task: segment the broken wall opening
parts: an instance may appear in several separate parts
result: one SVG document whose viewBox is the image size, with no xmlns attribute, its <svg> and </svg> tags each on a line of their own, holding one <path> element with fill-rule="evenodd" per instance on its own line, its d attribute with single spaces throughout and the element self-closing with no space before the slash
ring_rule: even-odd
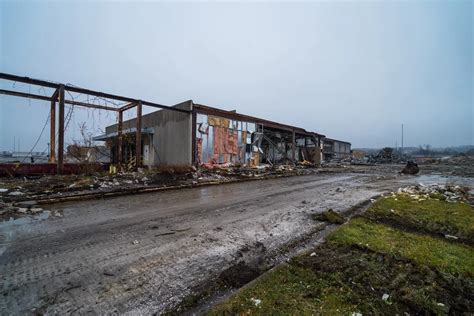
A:
<svg viewBox="0 0 474 316">
<path fill-rule="evenodd" d="M 234 119 L 222 116 L 199 113 L 196 114 L 195 135 L 197 164 L 209 167 L 216 165 L 227 165 L 257 167 L 263 164 L 286 164 L 302 162 L 313 163 L 319 163 L 321 159 L 320 141 L 314 135 L 306 135 L 290 130 L 280 129 L 273 127 L 268 127 L 261 123 L 236 119 L 240 116 L 233 113 Z"/>
<path fill-rule="evenodd" d="M 318 139 L 313 136 L 303 135 L 298 133 L 275 129 L 276 128 L 264 128 L 263 133 L 263 141 L 262 143 L 263 153 L 262 157 L 263 161 L 272 164 L 283 164 L 303 162 L 314 163 L 319 163 L 321 152 Z"/>
<path fill-rule="evenodd" d="M 249 163 L 252 157 L 252 135 L 256 130 L 256 124 L 252 122 L 231 119 L 215 116 L 197 113 L 196 118 L 196 142 L 197 160 L 198 164 L 208 165 L 219 164 L 239 164 L 244 165 Z"/>
</svg>

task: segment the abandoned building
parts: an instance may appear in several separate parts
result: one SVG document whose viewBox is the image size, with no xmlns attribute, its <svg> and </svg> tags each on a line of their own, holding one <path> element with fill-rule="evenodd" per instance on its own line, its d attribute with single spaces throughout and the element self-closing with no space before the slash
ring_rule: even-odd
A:
<svg viewBox="0 0 474 316">
<path fill-rule="evenodd" d="M 351 143 L 334 139 L 329 138 L 325 138 L 323 142 L 323 158 L 325 161 L 329 161 L 333 159 L 347 159 L 351 157 Z"/>
<path fill-rule="evenodd" d="M 1 164 L 0 171 L 4 170 L 9 174 L 29 174 L 34 173 L 49 174 L 78 173 L 77 168 L 83 161 L 95 163 L 96 170 L 104 170 L 108 165 L 103 160 L 121 165 L 126 164 L 130 167 L 137 168 L 141 166 L 201 166 L 228 165 L 258 167 L 265 165 L 296 163 L 319 165 L 323 159 L 344 158 L 350 156 L 350 143 L 327 138 L 323 135 L 305 129 L 251 116 L 198 104 L 190 100 L 173 106 L 169 106 L 143 100 L 82 88 L 76 86 L 8 74 L 0 72 L 0 79 L 12 82 L 19 82 L 40 87 L 45 90 L 44 95 L 5 89 L 0 89 L 0 94 L 45 101 L 50 103 L 48 156 L 48 163 L 37 163 Z M 92 152 L 90 148 L 65 148 L 65 105 L 82 107 L 117 113 L 118 123 L 107 127 L 104 135 L 93 137 L 94 141 L 105 141 L 106 151 Z M 123 122 L 123 113 L 136 108 L 136 117 Z M 142 115 L 143 106 L 158 108 L 158 111 Z M 82 95 L 82 102 L 73 98 L 71 93 Z"/>
<path fill-rule="evenodd" d="M 142 164 L 146 166 L 165 165 L 201 165 L 210 166 L 215 164 L 222 165 L 229 164 L 255 167 L 261 164 L 274 164 L 306 161 L 315 164 L 320 164 L 322 157 L 322 146 L 324 135 L 308 131 L 304 129 L 238 113 L 234 111 L 229 111 L 193 103 L 191 100 L 175 105 L 174 107 L 190 111 L 192 116 L 185 113 L 166 111 L 157 111 L 142 116 L 142 126 L 141 130 L 142 138 Z M 122 149 L 118 149 L 118 123 L 107 127 L 104 135 L 94 137 L 94 141 L 105 141 L 111 151 L 112 163 L 127 162 L 136 158 L 136 118 L 122 122 Z M 120 151 L 122 156 L 118 156 Z"/>
</svg>

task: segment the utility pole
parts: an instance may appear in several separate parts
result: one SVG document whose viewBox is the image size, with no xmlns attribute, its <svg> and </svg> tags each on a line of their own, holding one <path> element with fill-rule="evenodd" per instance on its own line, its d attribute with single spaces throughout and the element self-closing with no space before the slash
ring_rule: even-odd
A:
<svg viewBox="0 0 474 316">
<path fill-rule="evenodd" d="M 16 138 L 14 135 L 13 149 L 13 153 L 15 153 L 16 143 Z"/>
<path fill-rule="evenodd" d="M 401 141 L 401 156 L 403 157 L 404 140 L 404 124 L 402 124 L 402 128 Z"/>
</svg>

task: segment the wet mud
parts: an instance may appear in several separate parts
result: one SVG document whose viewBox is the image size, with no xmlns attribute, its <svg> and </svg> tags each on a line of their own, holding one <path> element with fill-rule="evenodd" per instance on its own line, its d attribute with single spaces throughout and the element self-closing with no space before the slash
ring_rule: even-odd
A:
<svg viewBox="0 0 474 316">
<path fill-rule="evenodd" d="M 206 289 L 217 280 L 229 288 L 239 287 L 261 272 L 262 267 L 268 268 L 286 260 L 303 244 L 318 239 L 321 229 L 312 216 L 331 209 L 343 212 L 381 193 L 393 190 L 404 183 L 417 183 L 421 176 L 395 176 L 393 170 L 389 172 L 343 172 L 274 179 L 127 196 L 98 200 L 66 203 L 43 206 L 44 211 L 36 215 L 26 214 L 18 218 L 9 218 L 0 223 L 0 274 L 2 279 L 0 311 L 16 314 L 27 313 L 50 313 L 54 314 L 75 313 L 161 313 L 175 309 L 181 302 Z M 425 175 L 425 181 L 430 181 L 429 175 Z M 53 216 L 57 211 L 62 216 Z"/>
</svg>

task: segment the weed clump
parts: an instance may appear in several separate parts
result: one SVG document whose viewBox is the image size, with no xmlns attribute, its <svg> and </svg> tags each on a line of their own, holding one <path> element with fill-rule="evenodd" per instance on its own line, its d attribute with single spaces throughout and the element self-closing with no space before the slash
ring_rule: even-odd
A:
<svg viewBox="0 0 474 316">
<path fill-rule="evenodd" d="M 333 224 L 342 224 L 345 222 L 344 217 L 332 209 L 328 209 L 327 211 L 317 214 L 313 214 L 313 218 L 315 220 L 327 222 Z"/>
</svg>

